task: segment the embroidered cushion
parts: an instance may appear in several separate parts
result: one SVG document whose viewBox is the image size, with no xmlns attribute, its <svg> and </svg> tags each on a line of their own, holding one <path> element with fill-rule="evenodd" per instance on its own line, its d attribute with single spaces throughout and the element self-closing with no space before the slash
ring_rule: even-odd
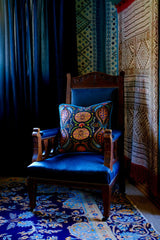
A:
<svg viewBox="0 0 160 240">
<path fill-rule="evenodd" d="M 97 151 L 101 152 L 103 149 L 103 135 L 106 128 L 110 128 L 111 123 L 111 119 L 112 101 L 108 101 L 106 102 L 93 105 L 88 107 L 84 107 L 68 104 L 62 104 L 59 106 L 60 122 L 60 131 L 61 135 L 60 137 L 59 152 L 69 152 L 67 151 L 76 152 L 84 152 Z"/>
</svg>

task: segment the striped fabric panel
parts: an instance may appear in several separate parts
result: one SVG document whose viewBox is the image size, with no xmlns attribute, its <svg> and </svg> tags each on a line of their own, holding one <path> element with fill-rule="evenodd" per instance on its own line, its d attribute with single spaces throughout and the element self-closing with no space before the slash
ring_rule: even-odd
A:
<svg viewBox="0 0 160 240">
<path fill-rule="evenodd" d="M 120 56 L 119 60 L 120 68 L 125 71 L 125 148 L 125 154 L 131 161 L 132 170 L 131 174 L 135 181 L 144 183 L 146 180 L 149 186 L 148 188 L 152 193 L 157 194 L 158 163 L 158 41 L 157 43 L 158 35 L 158 0 L 135 0 L 128 8 L 123 10 L 119 15 L 119 30 Z M 148 169 L 148 175 L 146 175 L 146 169 Z"/>
<path fill-rule="evenodd" d="M 150 12 L 151 12 L 150 0 L 146 0 L 144 5 L 144 1 L 140 1 L 138 2 L 136 1 L 125 10 L 124 10 L 123 14 L 125 14 L 125 17 L 123 23 L 124 33 L 124 39 L 127 39 L 139 34 L 145 32 L 150 25 L 151 20 L 151 16 Z M 137 26 L 135 30 L 135 25 Z M 134 8 L 134 12 L 133 10 Z"/>
</svg>

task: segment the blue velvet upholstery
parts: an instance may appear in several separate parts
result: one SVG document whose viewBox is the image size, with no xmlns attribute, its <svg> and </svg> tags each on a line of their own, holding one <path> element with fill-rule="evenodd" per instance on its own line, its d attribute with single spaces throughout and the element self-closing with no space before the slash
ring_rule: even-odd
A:
<svg viewBox="0 0 160 240">
<path fill-rule="evenodd" d="M 112 129 L 116 129 L 117 127 L 117 122 L 118 102 L 118 89 L 116 88 L 87 88 L 85 89 L 72 89 L 71 92 L 71 102 L 72 104 L 80 106 L 84 106 L 84 107 L 99 103 L 107 101 L 112 101 L 113 107 L 112 115 L 111 119 Z"/>
<path fill-rule="evenodd" d="M 59 128 L 52 128 L 54 129 L 50 129 L 42 130 L 40 131 L 42 138 L 42 139 L 48 137 L 50 137 L 57 134 L 59 132 Z"/>
<path fill-rule="evenodd" d="M 115 95 L 115 90 L 117 95 L 117 88 L 86 88 L 83 89 L 72 89 L 71 92 L 71 103 L 75 105 L 84 106 L 86 107 L 87 106 L 107 101 L 114 101 Z"/>
<path fill-rule="evenodd" d="M 56 179 L 74 181 L 78 181 L 85 182 L 110 184 L 111 182 L 117 174 L 119 169 L 119 162 L 117 161 L 113 166 L 113 171 L 112 171 L 103 164 L 104 162 L 104 155 L 99 153 L 87 152 L 75 153 L 77 152 L 71 152 L 73 153 L 69 153 L 59 154 L 51 158 L 49 158 L 43 161 L 35 162 L 34 162 L 30 165 L 28 167 L 29 176 L 33 176 L 35 177 Z"/>
<path fill-rule="evenodd" d="M 123 133 L 119 130 L 112 130 L 112 140 L 113 142 L 117 140 L 122 134 Z"/>
</svg>

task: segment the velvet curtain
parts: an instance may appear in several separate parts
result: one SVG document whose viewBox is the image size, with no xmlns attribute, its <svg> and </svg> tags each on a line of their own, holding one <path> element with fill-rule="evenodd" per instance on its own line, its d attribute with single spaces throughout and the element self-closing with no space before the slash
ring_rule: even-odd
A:
<svg viewBox="0 0 160 240">
<path fill-rule="evenodd" d="M 1 160 L 1 172 L 4 174 L 21 174 L 23 169 L 31 161 L 32 145 L 32 140 L 31 135 L 33 127 L 48 128 L 52 128 L 58 125 L 58 105 L 65 100 L 66 79 L 65 74 L 69 72 L 76 74 L 76 53 L 75 28 L 75 10 L 74 1 L 57 0 L 0 0 L 0 117 L 1 139 L 3 139 L 3 144 L 1 153 L 3 157 Z"/>
</svg>

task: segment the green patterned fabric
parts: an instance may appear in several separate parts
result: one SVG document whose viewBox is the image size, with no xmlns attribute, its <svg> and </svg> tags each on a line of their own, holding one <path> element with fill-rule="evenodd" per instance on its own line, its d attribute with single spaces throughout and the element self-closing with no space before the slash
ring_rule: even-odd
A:
<svg viewBox="0 0 160 240">
<path fill-rule="evenodd" d="M 108 100 L 108 102 L 98 104 L 87 107 L 83 107 L 67 104 L 62 104 L 59 106 L 60 118 L 60 128 L 61 132 L 60 145 L 59 151 L 62 152 L 71 151 L 78 152 L 93 151 L 97 151 L 101 152 L 103 148 L 103 136 L 105 129 L 110 127 L 110 120 L 111 116 L 112 102 Z"/>
<path fill-rule="evenodd" d="M 78 71 L 79 75 L 94 71 L 107 72 L 105 73 L 116 75 L 118 74 L 118 19 L 116 7 L 108 0 L 103 1 L 89 0 L 83 1 L 85 0 L 76 0 L 76 18 L 77 40 L 77 50 L 78 54 L 77 58 L 78 62 Z"/>
</svg>

